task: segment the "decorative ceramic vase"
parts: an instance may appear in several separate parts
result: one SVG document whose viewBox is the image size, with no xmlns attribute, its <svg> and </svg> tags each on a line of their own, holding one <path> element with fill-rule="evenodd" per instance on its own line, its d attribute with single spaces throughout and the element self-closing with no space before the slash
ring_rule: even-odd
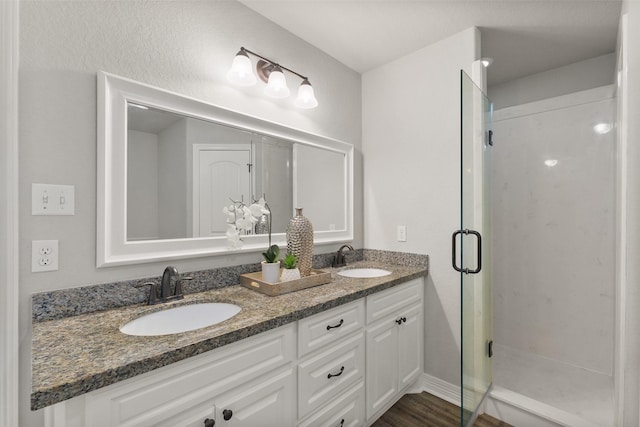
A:
<svg viewBox="0 0 640 427">
<path fill-rule="evenodd" d="M 286 268 L 282 270 L 280 280 L 283 282 L 300 279 L 301 278 L 301 274 L 299 269 L 298 268 L 290 269 L 286 269 Z"/>
<path fill-rule="evenodd" d="M 275 262 L 273 263 L 269 263 L 265 261 L 262 261 L 262 280 L 269 283 L 275 283 L 279 281 L 280 277 L 280 261 Z"/>
<path fill-rule="evenodd" d="M 288 253 L 292 253 L 296 256 L 298 268 L 302 277 L 309 276 L 312 267 L 313 247 L 313 227 L 310 221 L 302 215 L 302 208 L 296 208 L 296 216 L 290 220 L 286 233 L 287 245 Z"/>
</svg>

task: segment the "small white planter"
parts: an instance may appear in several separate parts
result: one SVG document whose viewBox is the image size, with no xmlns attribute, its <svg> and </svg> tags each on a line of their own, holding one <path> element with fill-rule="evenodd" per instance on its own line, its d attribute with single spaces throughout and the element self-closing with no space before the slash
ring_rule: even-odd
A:
<svg viewBox="0 0 640 427">
<path fill-rule="evenodd" d="M 286 268 L 282 270 L 281 276 L 281 280 L 282 282 L 300 279 L 301 277 L 300 271 L 298 268 L 290 269 L 286 269 Z"/>
<path fill-rule="evenodd" d="M 275 283 L 279 281 L 280 277 L 280 261 L 273 263 L 267 263 L 266 261 L 262 261 L 262 277 L 263 281 L 271 283 Z"/>
</svg>

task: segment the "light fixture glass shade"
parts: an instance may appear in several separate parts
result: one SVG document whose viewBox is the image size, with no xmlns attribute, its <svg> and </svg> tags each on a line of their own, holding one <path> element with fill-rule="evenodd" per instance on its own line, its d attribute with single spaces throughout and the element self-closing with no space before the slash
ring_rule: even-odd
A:
<svg viewBox="0 0 640 427">
<path fill-rule="evenodd" d="M 269 96 L 275 98 L 287 98 L 290 94 L 289 88 L 288 88 L 285 77 L 280 67 L 276 66 L 270 73 L 267 85 L 264 90 L 264 93 Z"/>
<path fill-rule="evenodd" d="M 318 103 L 317 99 L 315 97 L 313 88 L 306 78 L 301 84 L 298 90 L 298 94 L 296 99 L 294 103 L 298 108 L 309 109 L 317 107 Z"/>
<path fill-rule="evenodd" d="M 256 83 L 257 79 L 253 72 L 251 62 L 248 56 L 245 52 L 241 51 L 235 56 L 231 67 L 227 74 L 227 79 L 232 83 L 239 86 L 250 86 Z"/>
<path fill-rule="evenodd" d="M 296 107 L 301 108 L 316 108 L 318 105 L 318 101 L 313 91 L 313 88 L 307 79 L 304 79 L 300 85 L 298 89 L 298 96 L 294 103 Z"/>
</svg>

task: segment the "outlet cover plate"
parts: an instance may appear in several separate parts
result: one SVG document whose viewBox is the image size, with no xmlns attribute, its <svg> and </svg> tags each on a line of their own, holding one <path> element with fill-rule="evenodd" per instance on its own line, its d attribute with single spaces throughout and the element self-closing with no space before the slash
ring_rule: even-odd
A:
<svg viewBox="0 0 640 427">
<path fill-rule="evenodd" d="M 58 263 L 59 247 L 58 240 L 34 240 L 32 243 L 32 272 L 41 272 L 54 271 L 58 270 Z"/>
</svg>

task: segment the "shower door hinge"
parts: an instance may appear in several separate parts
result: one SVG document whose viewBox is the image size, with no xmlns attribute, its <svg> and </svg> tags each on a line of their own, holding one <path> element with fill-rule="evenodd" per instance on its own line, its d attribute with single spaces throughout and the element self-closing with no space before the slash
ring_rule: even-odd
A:
<svg viewBox="0 0 640 427">
<path fill-rule="evenodd" d="M 491 339 L 488 343 L 487 347 L 488 355 L 489 358 L 492 358 L 493 354 L 493 342 Z"/>
</svg>

